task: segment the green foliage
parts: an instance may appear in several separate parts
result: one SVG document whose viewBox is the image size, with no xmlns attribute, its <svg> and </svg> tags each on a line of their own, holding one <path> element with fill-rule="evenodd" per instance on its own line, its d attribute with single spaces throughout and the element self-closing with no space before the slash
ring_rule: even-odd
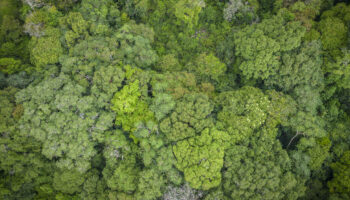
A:
<svg viewBox="0 0 350 200">
<path fill-rule="evenodd" d="M 17 94 L 17 101 L 23 103 L 24 109 L 24 114 L 21 119 L 22 129 L 22 133 L 32 136 L 43 144 L 42 154 L 49 159 L 57 159 L 56 165 L 61 168 L 75 169 L 82 173 L 87 171 L 90 167 L 90 160 L 96 153 L 93 141 L 98 139 L 100 134 L 112 126 L 114 114 L 105 112 L 98 112 L 96 102 L 94 96 L 85 96 L 86 88 L 75 84 L 65 75 L 61 74 L 60 76 L 47 79 L 35 86 L 31 86 Z"/>
<path fill-rule="evenodd" d="M 290 51 L 300 46 L 301 39 L 305 31 L 303 27 L 297 22 L 289 22 L 285 20 L 280 16 L 275 16 L 270 19 L 263 20 L 262 23 L 251 25 L 237 32 L 234 36 L 234 41 L 236 52 L 236 56 L 239 56 L 241 61 L 239 68 L 246 79 L 256 78 L 267 79 L 269 76 L 277 74 L 276 70 L 281 66 L 281 53 Z"/>
<path fill-rule="evenodd" d="M 190 94 L 184 96 L 177 104 L 173 112 L 168 117 L 161 121 L 159 125 L 161 131 L 165 134 L 168 141 L 177 141 L 192 137 L 199 133 L 206 128 L 211 126 L 213 123 L 213 119 L 209 116 L 213 109 L 213 107 L 209 100 L 207 96 L 203 94 Z"/>
<path fill-rule="evenodd" d="M 176 103 L 175 102 L 171 95 L 164 93 L 159 93 L 152 99 L 152 103 L 150 107 L 150 110 L 154 111 L 155 117 L 159 122 L 162 119 L 174 109 Z"/>
<path fill-rule="evenodd" d="M 259 5 L 257 1 L 256 0 L 250 1 L 234 0 L 230 0 L 226 6 L 224 10 L 223 17 L 224 15 L 225 20 L 232 22 L 235 24 L 249 24 L 255 21 L 257 21 L 258 17 L 256 12 L 258 9 Z"/>
<path fill-rule="evenodd" d="M 1 22 L 0 27 L 0 56 L 3 57 L 11 57 L 22 58 L 27 61 L 29 57 L 29 54 L 27 46 L 28 42 L 28 37 L 24 34 L 23 29 L 19 20 L 12 16 L 7 16 L 6 14 Z"/>
<path fill-rule="evenodd" d="M 197 84 L 195 75 L 191 73 L 181 72 L 177 73 L 174 73 L 156 74 L 153 79 L 152 81 L 153 95 L 157 97 L 157 94 L 163 93 L 170 94 L 174 99 L 178 99 L 182 97 L 186 94 L 188 94 L 194 92 L 199 91 Z"/>
<path fill-rule="evenodd" d="M 294 130 L 300 132 L 306 136 L 317 137 L 321 138 L 326 136 L 326 133 L 324 129 L 324 120 L 320 119 L 320 117 L 314 115 L 308 112 L 297 112 L 296 114 L 292 116 L 289 122 L 291 126 L 292 126 Z"/>
<path fill-rule="evenodd" d="M 188 28 L 191 29 L 197 24 L 199 18 L 198 16 L 202 8 L 205 7 L 205 2 L 202 0 L 196 0 L 192 1 L 188 0 L 179 0 L 175 5 L 175 16 L 182 22 L 187 25 Z"/>
<path fill-rule="evenodd" d="M 136 124 L 140 122 L 146 122 L 153 119 L 153 113 L 149 110 L 146 102 L 141 99 L 141 95 L 139 87 L 139 81 L 137 80 L 125 86 L 120 91 L 116 93 L 111 101 L 112 105 L 111 109 L 116 112 L 117 116 L 116 121 L 115 120 L 116 125 L 122 126 L 125 131 L 129 131 L 133 132 L 136 128 Z"/>
<path fill-rule="evenodd" d="M 340 19 L 336 18 L 327 18 L 320 21 L 319 28 L 322 35 L 321 40 L 323 44 L 324 49 L 329 50 L 331 50 L 344 45 L 344 44 L 346 40 L 346 36 L 347 30 L 346 32 L 346 27 L 342 21 Z"/>
<path fill-rule="evenodd" d="M 90 21 L 91 23 L 89 29 L 92 35 L 105 35 L 106 33 L 110 33 L 111 29 L 115 29 L 121 27 L 120 11 L 119 11 L 117 6 L 116 3 L 111 0 L 103 0 L 99 1 L 89 0 L 82 0 L 81 5 L 80 3 L 79 11 L 82 15 L 84 19 Z"/>
<path fill-rule="evenodd" d="M 108 107 L 111 100 L 113 96 L 121 87 L 126 75 L 126 73 L 122 68 L 121 66 L 117 65 L 114 66 L 110 65 L 111 66 L 104 67 L 99 69 L 94 72 L 94 75 L 92 79 L 93 85 L 91 88 L 91 92 L 95 97 L 97 100 L 99 106 L 101 107 L 105 106 Z"/>
<path fill-rule="evenodd" d="M 198 74 L 199 80 L 208 81 L 212 80 L 218 82 L 220 77 L 221 76 L 225 73 L 226 69 L 225 63 L 221 63 L 219 59 L 212 54 L 207 55 L 205 54 L 200 54 L 195 61 L 188 66 L 189 71 L 194 71 L 194 73 Z"/>
<path fill-rule="evenodd" d="M 191 188 L 188 184 L 185 184 L 180 187 L 178 187 L 168 186 L 167 191 L 164 193 L 163 198 L 165 200 L 182 200 L 186 199 L 188 200 L 192 200 L 201 199 L 199 198 L 203 195 L 201 191 L 197 191 Z"/>
<path fill-rule="evenodd" d="M 324 48 L 327 52 L 329 54 L 333 57 L 337 57 L 341 55 L 341 49 L 347 45 L 348 41 L 347 36 L 348 38 L 348 30 L 350 18 L 349 14 L 350 8 L 343 3 L 339 3 L 331 9 L 324 12 L 321 16 L 321 20 L 317 27 L 321 34 L 321 40 Z"/>
<path fill-rule="evenodd" d="M 25 35 L 20 17 L 21 2 L 14 0 L 2 0 L 0 3 L 0 66 L 0 71 L 7 74 L 12 74 L 24 70 L 29 70 L 30 68 L 28 64 L 29 60 L 29 56 L 28 45 L 29 38 Z"/>
<path fill-rule="evenodd" d="M 193 137 L 179 142 L 173 147 L 173 151 L 175 156 L 177 160 L 176 166 L 179 170 L 184 172 L 185 180 L 189 183 L 192 188 L 204 190 L 208 190 L 219 185 L 221 181 L 221 169 L 223 166 L 223 162 L 225 146 L 225 142 L 229 142 L 229 135 L 225 132 L 219 131 L 214 129 L 210 130 L 206 129 L 202 131 L 200 136 Z"/>
<path fill-rule="evenodd" d="M 281 145 L 274 137 L 276 134 L 276 129 L 262 129 L 254 134 L 249 140 L 248 144 L 244 145 L 234 145 L 229 148 L 225 155 L 225 163 L 224 168 L 226 169 L 223 174 L 223 185 L 225 192 L 233 199 L 296 199 L 303 194 L 298 189 L 297 181 L 295 176 L 291 170 L 291 161 L 286 151 L 282 149 Z"/>
<path fill-rule="evenodd" d="M 54 64 L 58 62 L 59 61 L 59 57 L 63 52 L 63 50 L 61 44 L 59 40 L 60 33 L 59 29 L 53 28 L 49 28 L 45 29 L 45 36 L 37 38 L 38 37 L 32 37 L 31 41 L 30 42 L 30 55 L 31 63 L 35 65 L 39 71 L 44 65 L 50 64 Z"/>
<path fill-rule="evenodd" d="M 65 39 L 68 47 L 71 47 L 75 45 L 79 39 L 85 39 L 88 35 L 88 29 L 89 25 L 87 21 L 84 20 L 80 12 L 70 12 L 68 16 L 64 17 L 60 22 L 63 27 L 68 30 L 65 34 Z"/>
<path fill-rule="evenodd" d="M 0 93 L 1 101 L 1 119 L 0 132 L 2 133 L 10 131 L 11 127 L 14 126 L 16 121 L 13 115 L 16 107 L 15 100 L 14 96 L 17 91 L 18 93 L 18 89 L 12 87 L 8 87 L 3 90 L 2 89 Z"/>
<path fill-rule="evenodd" d="M 140 173 L 140 178 L 138 186 L 138 191 L 136 194 L 136 199 L 139 200 L 155 200 L 162 195 L 162 193 L 161 189 L 164 184 L 164 181 L 160 173 L 154 169 L 149 169 L 151 170 L 145 170 Z"/>
<path fill-rule="evenodd" d="M 60 171 L 55 172 L 54 176 L 53 183 L 55 189 L 64 193 L 72 194 L 79 191 L 81 186 L 85 180 L 85 178 L 82 174 L 78 172 L 73 170 L 74 171 L 66 171 L 58 172 Z"/>
<path fill-rule="evenodd" d="M 228 0 L 224 1 L 200 0 L 22 0 L 0 0 L 0 199 L 113 200 L 188 200 L 271 199 L 349 199 L 350 122 L 349 47 L 350 6 L 333 0 L 310 0 L 306 1 L 286 0 Z"/>
<path fill-rule="evenodd" d="M 120 28 L 116 35 L 116 38 L 120 45 L 119 47 L 121 50 L 117 56 L 123 60 L 127 64 L 133 65 L 142 68 L 146 68 L 156 62 L 157 58 L 156 53 L 152 50 L 151 45 L 154 39 L 154 35 L 153 30 L 144 25 L 137 25 L 133 23 L 129 23 Z"/>
<path fill-rule="evenodd" d="M 317 110 L 318 107 L 322 104 L 319 92 L 319 88 L 313 88 L 307 85 L 305 86 L 298 86 L 298 87 L 294 89 L 293 94 L 292 94 L 296 100 L 298 104 L 300 109 L 304 111 L 309 112 L 313 114 L 316 114 Z"/>
<path fill-rule="evenodd" d="M 268 116 L 268 113 L 271 108 L 270 102 L 268 99 L 259 89 L 251 87 L 245 87 L 239 90 L 226 92 L 221 93 L 215 100 L 218 105 L 222 108 L 218 113 L 217 117 L 218 121 L 217 126 L 218 124 L 219 129 L 226 130 L 231 136 L 231 140 L 233 143 L 238 142 L 245 140 L 252 134 L 254 130 L 258 128 L 264 124 Z"/>
<path fill-rule="evenodd" d="M 211 192 L 206 195 L 204 199 L 207 200 L 214 200 L 219 199 L 226 200 L 230 199 L 226 196 L 225 195 L 222 189 L 222 187 L 217 188 L 219 189 L 211 190 Z"/>
<path fill-rule="evenodd" d="M 2 22 L 2 21 L 5 16 L 13 16 L 17 14 L 18 10 L 17 11 L 18 7 L 19 2 L 18 2 L 11 0 L 2 0 L 0 3 L 0 22 Z"/>
<path fill-rule="evenodd" d="M 272 110 L 269 110 L 269 117 L 266 124 L 269 126 L 274 127 L 279 124 L 284 125 L 288 124 L 289 121 L 291 116 L 293 116 L 296 112 L 297 111 L 296 107 L 297 105 L 295 101 L 288 95 L 286 95 L 280 92 L 276 92 L 275 90 L 269 90 L 265 92 L 271 102 L 271 106 Z"/>
<path fill-rule="evenodd" d="M 326 2 L 324 0 L 323 2 L 320 0 L 312 0 L 307 2 L 299 1 L 295 2 L 294 4 L 290 5 L 290 9 L 293 13 L 296 19 L 297 20 L 302 22 L 303 26 L 305 26 L 307 30 L 310 30 L 315 23 L 313 20 L 319 15 L 323 5 L 322 4 Z M 292 2 L 287 2 L 290 3 Z"/>
<path fill-rule="evenodd" d="M 333 193 L 344 193 L 348 195 L 350 195 L 350 186 L 349 188 L 350 176 L 349 172 L 350 164 L 350 151 L 346 151 L 343 155 L 338 162 L 332 164 L 331 167 L 333 171 L 333 178 L 332 180 L 328 182 L 328 187 L 330 188 L 330 192 Z"/>
<path fill-rule="evenodd" d="M 21 71 L 24 67 L 20 60 L 18 60 L 11 58 L 0 58 L 0 71 L 7 74 L 12 74 L 16 72 Z"/>
<path fill-rule="evenodd" d="M 293 89 L 299 85 L 309 85 L 312 87 L 317 88 L 322 87 L 323 81 L 323 74 L 321 70 L 322 61 L 321 59 L 320 44 L 316 42 L 312 42 L 310 43 L 306 43 L 301 45 L 300 49 L 290 52 L 282 54 L 281 59 L 282 62 L 275 75 L 270 76 L 268 80 L 266 80 L 266 85 L 274 85 L 281 89 L 285 91 L 289 91 Z"/>
<path fill-rule="evenodd" d="M 0 174 L 1 178 L 0 187 L 0 199 L 7 199 L 20 198 L 24 196 L 31 197 L 36 193 L 37 188 L 41 187 L 51 181 L 50 172 L 52 169 L 52 164 L 48 163 L 40 154 L 40 145 L 33 138 L 22 135 L 18 129 L 18 121 L 21 117 L 23 113 L 23 106 L 15 103 L 15 95 L 18 91 L 18 89 L 10 87 L 0 91 L 0 100 L 1 104 L 0 109 L 0 164 Z M 50 194 L 46 194 L 47 198 L 50 198 Z M 52 186 L 46 186 L 50 188 Z"/>
<path fill-rule="evenodd" d="M 149 8 L 149 1 L 147 0 L 134 0 L 124 1 L 126 0 L 118 2 L 118 3 L 123 9 L 126 13 L 122 13 L 125 15 L 127 12 L 127 14 L 130 18 L 137 19 L 137 21 L 146 18 L 148 13 L 147 12 Z"/>
<path fill-rule="evenodd" d="M 168 71 L 177 71 L 181 70 L 182 66 L 179 63 L 177 59 L 174 54 L 170 54 L 163 56 L 160 60 L 158 64 L 155 65 L 155 69 L 165 72 Z"/>
<path fill-rule="evenodd" d="M 349 140 L 348 136 L 349 134 L 349 119 L 344 119 L 334 124 L 330 132 L 331 132 L 330 136 L 333 143 L 332 150 L 332 152 L 336 158 L 340 158 L 346 151 L 350 150 L 350 148 L 348 144 Z"/>
<path fill-rule="evenodd" d="M 338 87 L 344 89 L 349 89 L 350 87 L 349 83 L 350 75 L 350 53 L 348 50 L 343 52 L 343 56 L 340 56 L 335 59 L 335 62 L 332 62 L 326 65 L 326 69 L 328 73 L 329 71 L 328 81 L 332 83 L 335 82 L 337 86 Z"/>
<path fill-rule="evenodd" d="M 107 134 L 106 139 L 106 147 L 103 153 L 106 160 L 106 166 L 103 170 L 103 175 L 108 187 L 114 190 L 130 193 L 136 190 L 137 186 L 138 177 L 139 169 L 136 164 L 136 157 L 133 151 L 135 147 L 127 141 L 125 137 L 121 131 L 115 131 Z"/>
<path fill-rule="evenodd" d="M 50 27 L 55 27 L 59 24 L 59 20 L 62 15 L 54 6 L 48 6 L 30 13 L 26 18 L 24 28 L 26 33 L 27 33 L 31 36 L 40 37 L 46 35 L 46 29 Z"/>
<path fill-rule="evenodd" d="M 308 155 L 310 155 L 310 169 L 312 170 L 316 170 L 321 168 L 323 163 L 328 156 L 329 156 L 329 152 L 331 145 L 331 141 L 326 137 L 315 140 L 317 141 L 316 142 L 316 145 L 315 143 L 314 147 L 309 149 Z"/>
</svg>

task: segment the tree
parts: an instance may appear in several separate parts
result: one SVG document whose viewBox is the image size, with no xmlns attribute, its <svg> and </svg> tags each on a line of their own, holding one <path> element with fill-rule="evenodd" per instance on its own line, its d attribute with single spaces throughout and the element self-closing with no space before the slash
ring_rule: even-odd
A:
<svg viewBox="0 0 350 200">
<path fill-rule="evenodd" d="M 330 0 L 228 0 L 222 1 L 200 0 L 23 0 L 0 0 L 0 199 L 113 200 L 170 200 L 289 199 L 349 199 L 349 129 L 350 99 L 349 47 L 350 6 Z"/>
<path fill-rule="evenodd" d="M 140 169 L 137 165 L 135 152 L 138 148 L 127 140 L 122 131 L 117 130 L 117 131 L 107 133 L 105 140 L 105 148 L 103 153 L 106 160 L 106 166 L 103 170 L 103 176 L 106 181 L 107 186 L 113 190 L 121 192 L 132 193 L 137 189 L 137 184 L 138 182 Z"/>
<path fill-rule="evenodd" d="M 308 31 L 310 30 L 315 23 L 314 20 L 320 13 L 322 8 L 327 2 L 322 1 L 318 0 L 312 0 L 304 2 L 300 1 L 295 1 L 297 2 L 292 1 L 288 2 L 289 1 L 284 1 L 285 4 L 290 4 L 292 5 L 288 5 L 289 9 L 292 11 L 295 16 L 295 19 L 302 22 L 303 26 L 305 26 Z"/>
<path fill-rule="evenodd" d="M 292 163 L 286 151 L 282 149 L 281 143 L 274 138 L 276 135 L 276 129 L 270 129 L 262 128 L 253 135 L 249 137 L 249 142 L 244 145 L 232 145 L 227 151 L 225 155 L 225 160 L 223 178 L 223 186 L 225 193 L 229 195 L 232 199 L 282 199 L 286 198 L 291 199 L 296 199 L 303 194 L 303 192 L 298 184 L 296 175 L 292 171 Z"/>
<path fill-rule="evenodd" d="M 176 104 L 174 98 L 173 100 L 172 96 L 166 93 L 159 93 L 153 98 L 152 99 L 152 103 L 150 106 L 150 110 L 154 111 L 155 117 L 159 122 L 161 120 L 169 114 L 174 108 Z"/>
<path fill-rule="evenodd" d="M 161 121 L 159 125 L 160 129 L 165 135 L 169 143 L 185 139 L 189 137 L 192 137 L 199 133 L 206 128 L 211 126 L 213 123 L 212 119 L 210 115 L 213 109 L 213 107 L 209 100 L 207 96 L 203 94 L 188 94 L 183 97 L 177 104 L 173 112 L 166 118 Z"/>
<path fill-rule="evenodd" d="M 9 0 L 2 0 L 0 6 L 1 4 L 0 14 L 1 12 L 0 17 L 0 22 L 2 22 L 4 16 L 15 16 L 17 14 L 18 10 L 17 11 L 18 7 L 18 2 Z"/>
<path fill-rule="evenodd" d="M 201 0 L 190 1 L 188 0 L 179 0 L 175 5 L 175 11 L 174 13 L 178 20 L 187 25 L 188 28 L 191 29 L 196 25 L 197 25 L 198 20 L 198 16 L 202 8 L 205 7 L 205 2 Z"/>
<path fill-rule="evenodd" d="M 155 96 L 162 93 L 168 94 L 172 96 L 172 98 L 176 100 L 182 98 L 185 94 L 189 94 L 194 92 L 198 92 L 200 91 L 198 86 L 197 83 L 195 75 L 193 73 L 181 72 L 177 72 L 179 73 L 172 72 L 174 73 L 156 74 L 154 75 L 151 82 L 152 86 L 152 94 Z"/>
<path fill-rule="evenodd" d="M 154 68 L 163 72 L 178 71 L 182 69 L 182 67 L 179 63 L 178 59 L 176 58 L 174 54 L 169 54 L 160 58 L 159 62 L 153 67 L 156 67 Z"/>
<path fill-rule="evenodd" d="M 281 92 L 278 92 L 274 90 L 269 90 L 265 91 L 265 93 L 268 97 L 271 103 L 271 107 L 272 109 L 268 111 L 269 116 L 267 120 L 266 125 L 272 127 L 276 127 L 277 125 L 288 126 L 291 117 L 294 116 L 297 111 L 297 105 L 293 98 L 292 97 Z"/>
<path fill-rule="evenodd" d="M 269 111 L 271 108 L 270 102 L 266 96 L 259 89 L 251 87 L 246 86 L 239 90 L 233 91 L 223 92 L 216 97 L 215 102 L 222 108 L 218 112 L 217 118 L 218 120 L 217 125 L 220 130 L 226 130 L 230 135 L 233 143 L 238 142 L 246 141 L 256 128 L 257 129 L 263 125 L 267 119 Z"/>
<path fill-rule="evenodd" d="M 111 101 L 112 105 L 111 109 L 116 112 L 117 116 L 115 124 L 122 126 L 125 131 L 133 132 L 136 128 L 136 124 L 140 122 L 145 122 L 153 119 L 154 115 L 148 108 L 147 102 L 141 100 L 141 94 L 139 90 L 139 81 L 137 80 L 125 86 L 124 85 L 123 89 L 116 93 Z"/>
<path fill-rule="evenodd" d="M 0 58 L 0 70 L 5 73 L 8 74 L 12 74 L 19 71 L 23 70 L 24 66 L 25 67 L 21 62 L 22 61 L 11 58 Z"/>
<path fill-rule="evenodd" d="M 121 19 L 121 15 L 116 3 L 111 0 L 103 0 L 99 1 L 89 0 L 83 0 L 80 4 L 79 11 L 82 15 L 85 20 L 90 22 L 89 30 L 92 35 L 97 36 L 105 36 L 114 33 L 116 33 L 111 30 L 116 30 L 121 27 L 122 22 Z"/>
<path fill-rule="evenodd" d="M 240 59 L 239 68 L 246 79 L 254 78 L 255 79 L 261 78 L 262 79 L 266 79 L 270 76 L 276 74 L 276 70 L 281 66 L 281 53 L 290 51 L 300 46 L 302 36 L 304 35 L 305 29 L 297 22 L 289 22 L 281 16 L 275 16 L 269 19 L 265 19 L 260 23 L 249 26 L 237 32 L 234 36 L 234 41 L 236 54 Z"/>
<path fill-rule="evenodd" d="M 336 48 L 344 45 L 346 40 L 346 27 L 342 21 L 343 20 L 341 20 L 337 18 L 327 18 L 320 21 L 319 27 L 321 34 L 321 39 L 325 50 L 332 50 Z M 330 38 L 337 38 L 334 40 L 330 40 Z"/>
<path fill-rule="evenodd" d="M 0 198 L 4 199 L 21 198 L 25 197 L 32 198 L 34 197 L 36 193 L 44 198 L 53 198 L 53 189 L 50 184 L 52 177 L 53 164 L 47 161 L 40 153 L 40 144 L 31 137 L 28 137 L 20 133 L 18 121 L 22 116 L 24 110 L 22 105 L 15 103 L 15 95 L 18 91 L 18 89 L 12 87 L 8 87 L 3 90 L 0 90 L 0 147 L 0 174 L 1 178 L 0 185 Z M 39 188 L 45 188 L 52 192 L 42 192 Z"/>
<path fill-rule="evenodd" d="M 136 199 L 139 200 L 156 200 L 158 197 L 162 196 L 162 191 L 161 189 L 164 185 L 164 180 L 162 176 L 158 171 L 154 169 L 149 169 L 151 170 L 145 170 L 140 173 L 140 178 L 138 186 L 138 191 L 136 194 Z"/>
<path fill-rule="evenodd" d="M 114 113 L 103 111 L 99 111 L 94 96 L 85 95 L 86 88 L 76 84 L 66 75 L 62 74 L 57 77 L 50 77 L 36 85 L 30 86 L 16 95 L 18 102 L 22 103 L 25 111 L 21 120 L 22 130 L 22 134 L 31 136 L 42 143 L 42 154 L 48 158 L 57 160 L 56 164 L 59 168 L 72 170 L 74 167 L 78 172 L 83 173 L 90 169 L 90 160 L 96 153 L 94 146 L 95 142 L 100 138 L 100 134 L 113 126 Z"/>
<path fill-rule="evenodd" d="M 50 64 L 54 64 L 58 63 L 59 59 L 59 57 L 63 52 L 63 50 L 61 44 L 59 40 L 60 34 L 59 29 L 53 28 L 50 27 L 45 30 L 45 36 L 37 38 L 38 37 L 32 37 L 31 41 L 30 42 L 30 55 L 31 63 L 35 65 L 38 70 L 39 70 L 45 65 Z"/>
<path fill-rule="evenodd" d="M 71 170 L 67 171 L 56 171 L 54 175 L 53 184 L 55 189 L 64 193 L 72 194 L 81 190 L 80 186 L 81 187 L 85 180 L 85 179 L 84 175 L 74 170 Z"/>
<path fill-rule="evenodd" d="M 86 180 L 83 185 L 83 188 L 82 193 L 79 194 L 79 197 L 83 199 L 91 200 L 96 199 L 108 199 L 108 189 L 106 184 L 102 177 L 98 176 L 100 175 L 100 171 L 97 169 L 93 169 L 95 170 L 90 171 Z"/>
<path fill-rule="evenodd" d="M 341 56 L 341 49 L 347 45 L 347 30 L 349 25 L 349 21 L 348 12 L 350 11 L 350 7 L 345 5 L 344 3 L 340 3 L 328 10 L 322 13 L 321 20 L 318 25 L 317 28 L 321 34 L 321 40 L 323 45 L 323 49 L 327 51 L 325 61 L 328 62 L 337 57 Z M 329 39 L 331 38 L 336 38 L 333 40 Z"/>
<path fill-rule="evenodd" d="M 350 73 L 350 54 L 349 50 L 346 50 L 342 52 L 343 56 L 338 56 L 340 57 L 335 58 L 335 62 L 332 62 L 326 65 L 326 69 L 329 74 L 329 76 L 327 82 L 332 83 L 336 83 L 337 87 L 341 89 L 349 89 L 350 87 L 349 83 Z"/>
<path fill-rule="evenodd" d="M 322 61 L 321 58 L 321 46 L 318 42 L 314 41 L 315 42 L 306 43 L 302 44 L 301 47 L 291 52 L 285 53 L 281 55 L 281 66 L 276 70 L 276 74 L 269 77 L 264 83 L 269 86 L 274 85 L 281 89 L 285 91 L 290 91 L 299 85 L 308 85 L 314 88 L 323 88 L 323 74 L 321 70 Z"/>
<path fill-rule="evenodd" d="M 331 167 L 333 171 L 333 178 L 332 180 L 328 182 L 328 187 L 330 188 L 330 192 L 333 193 L 339 193 L 345 197 L 349 197 L 350 195 L 350 189 L 349 185 L 350 179 L 349 169 L 350 165 L 350 151 L 346 151 L 342 156 L 339 161 L 331 164 Z"/>
<path fill-rule="evenodd" d="M 259 5 L 257 1 L 250 1 L 234 0 L 230 0 L 227 4 L 224 10 L 223 17 L 224 15 L 225 20 L 232 22 L 235 24 L 249 24 L 253 22 L 258 20 L 257 12 Z"/>
<path fill-rule="evenodd" d="M 229 141 L 229 135 L 225 132 L 220 131 L 213 129 L 209 130 L 208 128 L 202 131 L 201 135 L 177 142 L 177 144 L 173 147 L 173 151 L 177 161 L 176 166 L 179 170 L 184 172 L 185 180 L 189 183 L 192 188 L 204 190 L 208 190 L 212 188 L 216 187 L 220 184 L 221 180 L 221 169 L 223 166 L 223 161 L 225 149 L 225 143 Z"/>
<path fill-rule="evenodd" d="M 45 5 L 45 0 L 24 0 L 25 3 L 29 5 L 31 9 L 38 8 L 39 8 Z"/>
<path fill-rule="evenodd" d="M 223 63 L 221 63 L 219 59 L 212 54 L 206 55 L 208 54 L 200 54 L 194 61 L 193 63 L 189 64 L 188 69 L 189 71 L 193 71 L 196 75 L 197 73 L 198 80 L 207 81 L 212 81 L 219 82 L 219 78 L 225 73 L 226 69 L 226 65 Z"/>
<path fill-rule="evenodd" d="M 116 92 L 119 91 L 123 84 L 127 72 L 125 70 L 124 71 L 122 66 L 116 65 L 108 65 L 110 66 L 102 67 L 100 68 L 95 71 L 92 80 L 93 84 L 91 88 L 91 94 L 95 97 L 99 107 L 106 107 L 110 106 L 111 100 Z"/>
<path fill-rule="evenodd" d="M 30 36 L 34 36 L 38 38 L 44 36 L 47 28 L 55 28 L 58 26 L 60 18 L 62 17 L 62 13 L 57 10 L 56 7 L 52 6 L 48 6 L 41 9 L 35 10 L 26 16 L 25 21 L 24 28 L 24 32 L 29 34 Z"/>
<path fill-rule="evenodd" d="M 203 195 L 204 194 L 200 191 L 195 190 L 191 188 L 188 184 L 185 184 L 180 187 L 176 187 L 170 186 L 167 187 L 167 191 L 164 193 L 163 198 L 165 200 L 199 200 Z"/>
<path fill-rule="evenodd" d="M 144 25 L 138 25 L 131 22 L 127 24 L 120 28 L 115 36 L 119 44 L 120 51 L 118 52 L 117 57 L 121 59 L 124 63 L 136 66 L 142 68 L 146 68 L 155 63 L 158 58 L 156 53 L 152 50 L 151 45 L 154 39 L 154 34 L 153 30 Z"/>
<path fill-rule="evenodd" d="M 60 22 L 60 26 L 61 26 L 63 30 L 66 30 L 65 35 L 64 33 L 65 37 L 66 43 L 68 47 L 73 47 L 79 40 L 84 39 L 89 35 L 88 31 L 89 25 L 89 23 L 83 19 L 83 16 L 78 12 L 70 12 L 69 15 L 65 16 Z"/>
<path fill-rule="evenodd" d="M 5 15 L 1 21 L 0 28 L 0 56 L 5 58 L 7 57 L 8 58 L 12 57 L 12 59 L 23 59 L 23 61 L 28 62 L 29 58 L 28 44 L 29 38 L 24 34 L 22 25 L 17 17 L 18 16 L 11 16 Z"/>
<path fill-rule="evenodd" d="M 127 0 L 129 1 L 124 1 L 118 2 L 119 6 L 123 8 L 123 11 L 127 13 L 129 17 L 137 21 L 142 21 L 146 18 L 148 14 L 147 12 L 149 9 L 149 1 L 147 0 Z"/>
</svg>

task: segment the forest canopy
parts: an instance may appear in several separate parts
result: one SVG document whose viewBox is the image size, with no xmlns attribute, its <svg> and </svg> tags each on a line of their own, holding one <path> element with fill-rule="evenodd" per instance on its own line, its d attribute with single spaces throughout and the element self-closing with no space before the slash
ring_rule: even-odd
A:
<svg viewBox="0 0 350 200">
<path fill-rule="evenodd" d="M 9 200 L 229 200 L 269 200 L 350 199 L 350 5 L 348 1 L 334 0 L 93 0 L 0 0 L 0 199 Z"/>
</svg>

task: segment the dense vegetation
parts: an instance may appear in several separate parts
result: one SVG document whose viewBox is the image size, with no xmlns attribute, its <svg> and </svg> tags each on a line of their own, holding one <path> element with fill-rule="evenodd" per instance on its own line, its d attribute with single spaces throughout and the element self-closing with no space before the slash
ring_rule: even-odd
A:
<svg viewBox="0 0 350 200">
<path fill-rule="evenodd" d="M 0 199 L 106 200 L 225 200 L 328 199 L 333 200 L 350 199 L 350 6 L 346 2 L 328 0 L 109 0 L 0 0 Z"/>
</svg>

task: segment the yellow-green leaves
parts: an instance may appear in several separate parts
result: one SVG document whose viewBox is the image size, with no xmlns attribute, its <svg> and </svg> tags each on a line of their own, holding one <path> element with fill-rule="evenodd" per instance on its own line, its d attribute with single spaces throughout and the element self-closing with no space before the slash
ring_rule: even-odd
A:
<svg viewBox="0 0 350 200">
<path fill-rule="evenodd" d="M 141 122 L 146 122 L 153 119 L 153 113 L 148 109 L 148 105 L 145 101 L 141 99 L 141 93 L 139 89 L 139 81 L 137 80 L 125 86 L 124 85 L 123 89 L 116 93 L 111 101 L 112 105 L 111 109 L 117 113 L 116 122 L 117 125 L 122 126 L 125 131 L 129 131 L 133 132 L 136 128 L 136 123 Z"/>
<path fill-rule="evenodd" d="M 16 72 L 18 72 L 24 69 L 26 65 L 24 64 L 19 60 L 12 58 L 0 58 L 0 71 L 6 74 L 12 74 Z"/>
<path fill-rule="evenodd" d="M 173 147 L 173 151 L 175 156 L 177 160 L 176 166 L 179 170 L 184 172 L 185 180 L 189 183 L 192 188 L 204 190 L 208 190 L 219 185 L 221 182 L 221 169 L 223 165 L 224 152 L 226 144 L 225 143 L 229 140 L 229 136 L 226 132 L 220 131 L 213 129 L 206 129 L 202 131 L 201 135 L 190 138 L 179 142 Z"/>
</svg>

